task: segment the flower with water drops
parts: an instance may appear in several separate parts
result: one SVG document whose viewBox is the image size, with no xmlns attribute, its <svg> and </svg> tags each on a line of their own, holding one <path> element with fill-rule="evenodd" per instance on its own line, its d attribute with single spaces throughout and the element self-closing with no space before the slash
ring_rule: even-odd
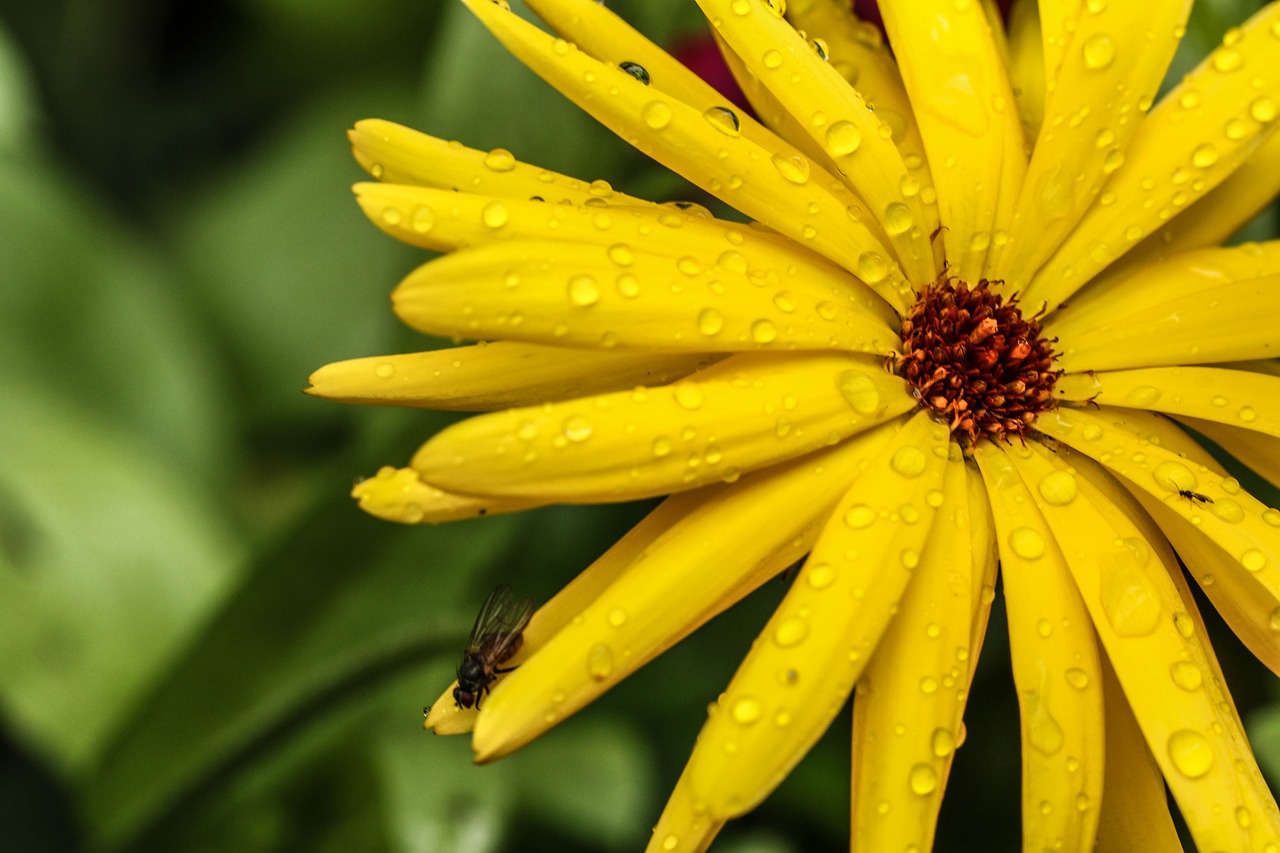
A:
<svg viewBox="0 0 1280 853">
<path fill-rule="evenodd" d="M 531 619 L 518 658 L 478 714 L 440 701 L 427 722 L 439 733 L 471 731 L 479 760 L 509 754 L 567 718 L 770 578 L 803 560 L 778 608 L 716 701 L 651 839 L 652 851 L 702 851 L 723 825 L 765 799 L 853 696 L 852 841 L 856 850 L 928 850 L 954 755 L 964 744 L 962 716 L 1000 575 L 1021 718 L 1025 850 L 1179 850 L 1164 791 L 1166 784 L 1200 850 L 1276 850 L 1280 815 L 1254 759 L 1190 589 L 1196 583 L 1245 646 L 1280 673 L 1280 511 L 1265 506 L 1183 430 L 1191 427 L 1272 483 L 1280 483 L 1279 242 L 1222 247 L 1280 188 L 1280 3 L 1266 6 L 1156 101 L 1191 3 L 1043 3 L 1006 33 L 988 3 L 935 0 L 881 2 L 887 40 L 836 0 L 698 0 L 757 116 L 738 108 L 594 0 L 528 0 L 551 33 L 486 0 L 463 2 L 528 67 L 639 149 L 753 221 L 747 226 L 693 206 L 661 205 L 530 165 L 503 150 L 479 152 L 381 121 L 360 121 L 350 135 L 356 157 L 377 181 L 355 187 L 360 206 L 390 236 L 445 255 L 414 270 L 394 292 L 394 311 L 416 330 L 471 342 L 448 350 L 340 361 L 313 374 L 311 393 L 339 401 L 485 412 L 431 437 L 404 468 L 387 467 L 354 489 L 363 510 L 397 522 L 433 523 L 553 504 L 666 499 Z"/>
</svg>

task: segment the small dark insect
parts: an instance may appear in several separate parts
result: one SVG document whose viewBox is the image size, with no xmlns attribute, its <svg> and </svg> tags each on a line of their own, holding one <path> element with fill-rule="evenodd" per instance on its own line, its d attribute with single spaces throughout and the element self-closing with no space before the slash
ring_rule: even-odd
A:
<svg viewBox="0 0 1280 853">
<path fill-rule="evenodd" d="M 1212 498 L 1202 494 L 1186 489 L 1178 489 L 1179 496 L 1183 497 L 1194 503 L 1214 503 Z"/>
<path fill-rule="evenodd" d="M 480 610 L 469 637 L 462 661 L 457 668 L 458 687 L 452 692 L 458 708 L 480 707 L 480 701 L 498 675 L 515 668 L 501 669 L 500 665 L 510 659 L 520 648 L 523 642 L 523 632 L 534 610 L 534 601 L 529 598 L 513 600 L 511 587 L 505 584 L 496 588 L 488 597 Z"/>
</svg>

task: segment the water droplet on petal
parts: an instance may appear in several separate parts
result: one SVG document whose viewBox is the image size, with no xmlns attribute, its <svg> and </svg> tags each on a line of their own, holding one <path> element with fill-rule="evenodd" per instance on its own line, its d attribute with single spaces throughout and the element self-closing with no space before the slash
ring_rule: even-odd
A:
<svg viewBox="0 0 1280 853">
<path fill-rule="evenodd" d="M 597 281 L 591 275 L 578 275 L 568 281 L 568 294 L 570 302 L 575 306 L 588 307 L 597 303 L 600 297 L 600 291 Z"/>
<path fill-rule="evenodd" d="M 1048 504 L 1056 506 L 1063 506 L 1072 502 L 1077 495 L 1078 489 L 1074 475 L 1066 471 L 1053 471 L 1040 480 L 1038 487 L 1039 493 Z"/>
<path fill-rule="evenodd" d="M 671 123 L 672 112 L 668 104 L 663 101 L 651 101 L 642 110 L 642 119 L 649 128 L 656 130 L 661 130 Z"/>
<path fill-rule="evenodd" d="M 862 137 L 859 129 L 853 123 L 846 120 L 841 120 L 831 124 L 826 131 L 827 146 L 832 155 L 838 157 L 850 154 L 857 150 L 860 146 Z"/>
<path fill-rule="evenodd" d="M 913 478 L 918 477 L 925 469 L 927 460 L 924 453 L 918 448 L 912 445 L 906 445 L 897 449 L 890 460 L 890 468 L 904 477 Z"/>
<path fill-rule="evenodd" d="M 1205 736 L 1193 730 L 1185 729 L 1176 731 L 1170 735 L 1167 746 L 1169 756 L 1175 768 L 1183 775 L 1191 779 L 1197 779 L 1207 774 L 1214 764 L 1214 755 L 1212 745 Z"/>
<path fill-rule="evenodd" d="M 627 61 L 623 61 L 618 67 L 632 77 L 646 86 L 651 84 L 651 78 L 648 70 L 638 63 Z"/>
<path fill-rule="evenodd" d="M 929 764 L 919 763 L 912 767 L 909 773 L 909 785 L 912 792 L 918 795 L 923 796 L 930 794 L 938 788 L 938 777 L 936 772 Z"/>
<path fill-rule="evenodd" d="M 565 420 L 562 426 L 562 431 L 565 437 L 571 441 L 577 443 L 585 442 L 592 435 L 593 429 L 591 424 L 585 417 L 579 416 L 573 416 Z"/>
<path fill-rule="evenodd" d="M 862 371 L 854 370 L 846 370 L 839 374 L 836 381 L 837 389 L 854 411 L 863 414 L 872 414 L 880 407 L 880 396 L 878 388 L 874 380 Z"/>
<path fill-rule="evenodd" d="M 808 631 L 808 625 L 805 620 L 797 617 L 789 617 L 781 622 L 774 631 L 773 638 L 775 643 L 780 647 L 787 648 L 797 645 L 807 637 Z"/>
<path fill-rule="evenodd" d="M 1200 688 L 1203 681 L 1203 675 L 1201 670 L 1196 664 L 1185 661 L 1179 661 L 1172 664 L 1170 668 L 1170 675 L 1175 684 L 1185 691 L 1192 692 Z"/>
<path fill-rule="evenodd" d="M 609 646 L 599 642 L 589 650 L 587 661 L 588 674 L 591 678 L 598 681 L 602 681 L 608 678 L 613 672 L 613 653 Z"/>
<path fill-rule="evenodd" d="M 486 154 L 483 163 L 488 169 L 498 172 L 510 172 L 516 167 L 517 162 L 511 152 L 505 149 L 499 148 L 490 151 Z"/>
<path fill-rule="evenodd" d="M 717 130 L 730 137 L 737 137 L 740 133 L 740 120 L 735 112 L 725 107 L 715 106 L 708 109 L 703 113 L 703 117 Z"/>
<path fill-rule="evenodd" d="M 733 720 L 740 725 L 751 725 L 758 721 L 763 711 L 760 702 L 750 697 L 742 697 L 733 703 L 730 713 Z"/>
<path fill-rule="evenodd" d="M 1025 559 L 1037 559 L 1043 555 L 1046 549 L 1046 543 L 1042 536 L 1034 529 L 1027 527 L 1020 527 L 1010 532 L 1009 543 L 1014 552 L 1019 556 Z"/>
<path fill-rule="evenodd" d="M 773 154 L 772 161 L 775 167 L 785 180 L 798 185 L 806 183 L 809 179 L 810 169 L 809 161 L 802 155 L 797 153 L 785 154 Z"/>
</svg>

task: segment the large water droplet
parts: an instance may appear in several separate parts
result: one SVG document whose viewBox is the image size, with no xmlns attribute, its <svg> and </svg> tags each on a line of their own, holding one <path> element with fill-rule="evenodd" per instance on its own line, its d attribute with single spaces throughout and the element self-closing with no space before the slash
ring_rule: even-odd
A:
<svg viewBox="0 0 1280 853">
<path fill-rule="evenodd" d="M 850 154 L 857 150 L 861 143 L 862 137 L 858 128 L 852 122 L 841 120 L 831 124 L 826 131 L 827 146 L 832 155 L 838 157 Z"/>
<path fill-rule="evenodd" d="M 651 79 L 648 70 L 638 63 L 627 61 L 623 61 L 618 67 L 635 79 L 645 85 L 650 85 Z"/>
<path fill-rule="evenodd" d="M 570 279 L 568 283 L 568 294 L 570 302 L 575 306 L 588 307 L 597 303 L 600 297 L 600 291 L 597 281 L 590 275 L 579 275 Z"/>
<path fill-rule="evenodd" d="M 781 622 L 774 631 L 773 638 L 777 645 L 784 648 L 795 646 L 804 640 L 808 633 L 808 625 L 806 621 L 798 617 L 789 617 Z"/>
<path fill-rule="evenodd" d="M 1115 58 L 1116 52 L 1116 45 L 1110 37 L 1103 34 L 1096 34 L 1085 41 L 1082 50 L 1085 66 L 1093 70 L 1100 70 L 1109 66 Z"/>
<path fill-rule="evenodd" d="M 912 445 L 905 445 L 894 452 L 890 460 L 890 468 L 904 477 L 913 478 L 918 477 L 925 469 L 927 461 L 925 455 L 919 448 Z"/>
<path fill-rule="evenodd" d="M 735 701 L 731 707 L 730 714 L 733 720 L 740 725 L 751 725 L 758 721 L 762 712 L 761 702 L 751 697 L 742 697 Z"/>
<path fill-rule="evenodd" d="M 1077 495 L 1078 489 L 1074 475 L 1066 471 L 1053 471 L 1041 479 L 1038 485 L 1038 490 L 1046 503 L 1056 506 L 1063 506 L 1072 502 Z"/>
<path fill-rule="evenodd" d="M 565 437 L 571 441 L 577 443 L 585 442 L 592 435 L 593 429 L 591 424 L 585 417 L 579 416 L 573 416 L 566 419 L 562 426 L 562 431 Z"/>
<path fill-rule="evenodd" d="M 642 110 L 642 119 L 649 128 L 656 130 L 661 130 L 671 123 L 672 112 L 668 104 L 663 101 L 651 101 Z"/>
<path fill-rule="evenodd" d="M 880 396 L 878 388 L 874 380 L 862 371 L 852 369 L 841 372 L 836 378 L 837 389 L 854 411 L 863 414 L 873 414 L 880 406 Z"/>
<path fill-rule="evenodd" d="M 737 137 L 740 133 L 740 121 L 736 113 L 725 107 L 715 106 L 708 109 L 703 113 L 703 117 L 717 130 L 730 137 Z"/>
<path fill-rule="evenodd" d="M 1100 594 L 1102 608 L 1113 629 L 1122 637 L 1135 637 L 1150 635 L 1159 624 L 1162 610 L 1158 594 L 1142 570 L 1132 550 L 1099 553 L 1097 557 L 1100 570 Z"/>
<path fill-rule="evenodd" d="M 1170 674 L 1172 679 L 1177 686 L 1186 691 L 1191 692 L 1200 688 L 1203 682 L 1203 672 L 1196 664 L 1186 661 L 1179 661 L 1172 664 L 1170 668 Z"/>
<path fill-rule="evenodd" d="M 1192 779 L 1200 778 L 1207 774 L 1214 764 L 1214 756 L 1212 746 L 1208 739 L 1198 732 L 1188 729 L 1176 731 L 1170 735 L 1167 746 L 1169 756 L 1175 768 L 1186 777 Z"/>
<path fill-rule="evenodd" d="M 912 792 L 918 795 L 923 796 L 930 794 L 938 788 L 938 775 L 931 765 L 919 763 L 912 767 L 909 773 L 909 786 Z"/>
<path fill-rule="evenodd" d="M 1042 536 L 1035 530 L 1028 527 L 1018 527 L 1009 534 L 1009 543 L 1014 552 L 1019 556 L 1025 559 L 1037 559 L 1045 553 L 1046 543 Z"/>
<path fill-rule="evenodd" d="M 810 166 L 808 161 L 804 156 L 797 153 L 783 154 L 773 154 L 772 161 L 775 167 L 785 180 L 795 184 L 804 184 L 808 180 L 810 172 Z"/>
</svg>

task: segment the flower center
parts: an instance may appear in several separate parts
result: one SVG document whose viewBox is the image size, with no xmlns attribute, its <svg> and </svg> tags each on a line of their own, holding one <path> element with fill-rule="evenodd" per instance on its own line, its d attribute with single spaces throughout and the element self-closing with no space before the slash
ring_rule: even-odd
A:
<svg viewBox="0 0 1280 853">
<path fill-rule="evenodd" d="M 1007 300 L 990 289 L 985 278 L 973 287 L 945 273 L 938 281 L 926 287 L 904 321 L 901 333 L 905 354 L 896 358 L 897 371 L 910 383 L 923 406 L 947 418 L 953 434 L 963 434 L 970 444 L 983 437 L 1008 441 L 1029 431 L 1037 414 L 1057 405 L 1052 390 L 1061 371 L 1053 369 L 1055 339 L 1043 339 L 1038 320 L 1022 316 L 1015 295 Z"/>
</svg>

